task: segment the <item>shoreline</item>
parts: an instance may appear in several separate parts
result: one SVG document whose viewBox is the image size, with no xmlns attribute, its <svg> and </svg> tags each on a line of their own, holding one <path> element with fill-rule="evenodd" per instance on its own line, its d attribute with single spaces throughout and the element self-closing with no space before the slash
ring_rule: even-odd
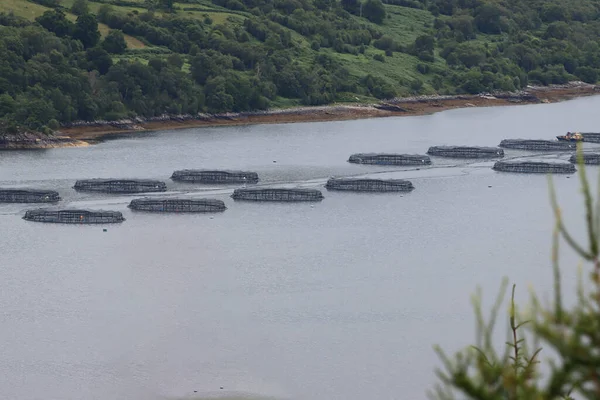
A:
<svg viewBox="0 0 600 400">
<path fill-rule="evenodd" d="M 374 104 L 352 105 L 333 105 L 270 110 L 261 112 L 231 113 L 211 115 L 201 114 L 197 116 L 163 116 L 151 119 L 142 119 L 114 121 L 79 122 L 61 129 L 59 133 L 75 142 L 97 143 L 103 140 L 136 133 L 204 127 L 233 126 L 247 125 L 339 121 L 372 118 L 427 115 L 448 110 L 472 107 L 485 107 L 553 103 L 600 94 L 600 86 L 578 82 L 572 82 L 567 84 L 542 87 L 531 87 L 515 93 L 498 93 L 486 95 L 428 96 L 409 98 L 400 98 Z M 65 143 L 67 148 L 74 145 Z M 53 147 L 64 147 L 59 145 Z"/>
<path fill-rule="evenodd" d="M 86 147 L 91 144 L 85 141 L 62 135 L 46 135 L 39 133 L 27 132 L 9 136 L 7 135 L 0 135 L 0 151 L 23 150 L 41 150 L 57 148 L 63 148 Z"/>
</svg>

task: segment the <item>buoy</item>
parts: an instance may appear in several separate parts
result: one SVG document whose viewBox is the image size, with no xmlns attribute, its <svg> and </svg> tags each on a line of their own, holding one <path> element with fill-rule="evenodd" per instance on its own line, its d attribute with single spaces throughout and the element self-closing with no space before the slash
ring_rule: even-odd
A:
<svg viewBox="0 0 600 400">
<path fill-rule="evenodd" d="M 223 387 L 222 385 L 220 388 L 221 390 L 225 388 Z"/>
<path fill-rule="evenodd" d="M 103 232 L 107 232 L 107 229 L 103 229 Z"/>
<path fill-rule="evenodd" d="M 490 186 L 489 184 L 488 188 L 492 188 L 491 184 Z"/>
<path fill-rule="evenodd" d="M 273 159 L 273 163 L 276 163 L 278 161 L 274 160 Z"/>
</svg>

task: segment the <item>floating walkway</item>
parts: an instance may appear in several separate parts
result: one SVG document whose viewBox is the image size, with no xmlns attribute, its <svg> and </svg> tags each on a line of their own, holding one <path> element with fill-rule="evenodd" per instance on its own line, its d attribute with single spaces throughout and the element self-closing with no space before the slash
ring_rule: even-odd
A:
<svg viewBox="0 0 600 400">
<path fill-rule="evenodd" d="M 133 193 L 156 192 L 163 192 L 167 190 L 166 183 L 156 180 L 143 180 L 121 179 L 89 179 L 76 181 L 74 189 L 80 191 L 90 192 L 121 193 L 126 194 Z"/>
<path fill-rule="evenodd" d="M 600 165 L 600 153 L 583 153 L 583 158 L 584 164 L 593 165 Z M 574 164 L 577 164 L 578 162 L 577 158 L 577 154 L 573 154 L 570 158 L 569 161 Z"/>
<path fill-rule="evenodd" d="M 310 202 L 321 201 L 324 197 L 321 191 L 314 189 L 292 188 L 293 189 L 283 188 L 242 188 L 234 190 L 234 191 L 231 197 L 235 200 L 256 201 L 285 202 Z"/>
<path fill-rule="evenodd" d="M 168 199 L 143 198 L 141 199 L 133 199 L 128 206 L 130 209 L 138 211 L 173 213 L 198 213 L 221 212 L 225 211 L 227 207 L 225 205 L 223 201 L 215 199 L 176 199 L 178 198 Z"/>
<path fill-rule="evenodd" d="M 421 165 L 430 165 L 431 163 L 430 157 L 426 155 L 395 154 L 386 153 L 358 153 L 350 156 L 347 162 L 361 164 L 384 165 L 408 166 Z"/>
<path fill-rule="evenodd" d="M 560 141 L 540 140 L 518 139 L 506 139 L 501 141 L 499 147 L 510 149 L 514 149 L 536 151 L 567 151 L 576 149 L 576 143 L 572 142 Z"/>
<path fill-rule="evenodd" d="M 0 189 L 0 203 L 54 203 L 60 201 L 60 197 L 58 192 L 50 190 L 37 190 L 15 189 Z"/>
<path fill-rule="evenodd" d="M 505 172 L 526 173 L 561 173 L 568 174 L 576 172 L 576 168 L 572 163 L 566 162 L 552 162 L 530 161 L 507 160 L 503 161 L 497 161 L 492 168 L 497 171 Z"/>
<path fill-rule="evenodd" d="M 26 211 L 23 219 L 30 221 L 48 223 L 79 224 L 101 224 L 120 223 L 125 220 L 121 212 L 114 211 L 92 210 L 70 209 L 56 210 L 38 209 Z"/>
<path fill-rule="evenodd" d="M 504 150 L 496 147 L 481 147 L 459 146 L 433 146 L 428 149 L 427 153 L 428 155 L 452 158 L 500 158 L 504 157 Z"/>
<path fill-rule="evenodd" d="M 330 178 L 325 186 L 329 190 L 347 191 L 368 192 L 409 192 L 415 189 L 410 181 L 398 179 L 391 179 L 387 180 L 377 179 L 362 179 L 340 178 Z"/>
<path fill-rule="evenodd" d="M 257 172 L 223 170 L 179 170 L 174 172 L 171 177 L 172 181 L 188 182 L 195 183 L 221 184 L 256 183 L 260 180 L 259 179 Z"/>
</svg>

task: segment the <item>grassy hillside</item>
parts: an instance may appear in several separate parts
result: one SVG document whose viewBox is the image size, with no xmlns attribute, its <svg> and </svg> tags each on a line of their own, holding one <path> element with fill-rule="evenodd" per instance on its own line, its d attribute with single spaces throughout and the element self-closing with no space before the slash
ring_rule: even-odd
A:
<svg viewBox="0 0 600 400">
<path fill-rule="evenodd" d="M 286 106 L 325 104 L 337 101 L 353 102 L 419 94 L 475 93 L 496 90 L 516 90 L 532 82 L 541 84 L 562 83 L 571 80 L 597 81 L 600 62 L 599 24 L 600 6 L 596 0 L 385 0 L 299 0 L 5 0 L 0 3 L 0 34 L 0 60 L 22 59 L 0 65 L 0 70 L 10 71 L 16 80 L 0 79 L 0 117 L 39 127 L 54 121 L 97 118 L 120 118 L 124 116 L 247 110 Z M 34 115 L 19 115 L 18 109 L 41 95 L 48 99 Z M 53 46 L 37 49 L 29 39 L 34 31 Z M 81 83 L 75 88 L 56 81 L 69 76 Z M 13 49 L 14 40 L 31 49 Z M 89 13 L 77 18 L 82 6 Z M 52 51 L 61 53 L 62 58 L 52 57 Z M 36 72 L 45 67 L 45 76 Z"/>
</svg>

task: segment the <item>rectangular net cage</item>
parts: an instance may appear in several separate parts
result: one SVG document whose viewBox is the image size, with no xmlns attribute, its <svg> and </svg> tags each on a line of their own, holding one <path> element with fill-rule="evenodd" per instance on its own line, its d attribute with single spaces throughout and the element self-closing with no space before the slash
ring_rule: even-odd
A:
<svg viewBox="0 0 600 400">
<path fill-rule="evenodd" d="M 143 179 L 139 180 L 129 179 L 86 179 L 86 180 L 77 180 L 73 189 L 80 191 L 96 192 L 115 193 L 131 193 L 154 192 L 163 192 L 167 190 L 166 183 L 156 180 L 149 180 Z"/>
<path fill-rule="evenodd" d="M 52 203 L 60 201 L 60 197 L 58 192 L 50 190 L 37 190 L 15 189 L 0 189 L 0 202 L 5 203 Z"/>
<path fill-rule="evenodd" d="M 37 209 L 26 211 L 23 219 L 36 222 L 74 224 L 100 224 L 119 223 L 125 220 L 123 217 L 121 212 L 116 211 L 94 210 L 67 209 L 57 210 Z"/>
<path fill-rule="evenodd" d="M 558 162 L 524 161 L 499 161 L 494 164 L 493 169 L 497 171 L 523 173 L 563 173 L 567 174 L 576 172 L 575 166 L 569 162 Z"/>
<path fill-rule="evenodd" d="M 351 191 L 368 192 L 406 192 L 411 191 L 415 188 L 410 181 L 398 179 L 391 179 L 387 180 L 379 179 L 360 179 L 338 178 L 330 178 L 325 186 L 329 190 Z"/>
<path fill-rule="evenodd" d="M 259 179 L 257 172 L 226 170 L 187 170 L 180 170 L 173 172 L 171 179 L 175 181 L 185 182 L 204 183 L 257 183 Z"/>
<path fill-rule="evenodd" d="M 347 162 L 361 164 L 386 165 L 413 166 L 414 165 L 427 165 L 431 164 L 430 157 L 426 155 L 406 154 L 378 153 L 358 153 L 350 156 Z"/>
<path fill-rule="evenodd" d="M 314 189 L 303 189 L 295 188 L 291 189 L 285 188 L 265 188 L 261 189 L 235 189 L 231 197 L 235 200 L 260 201 L 289 202 L 314 201 L 321 201 L 324 197 L 321 191 Z"/>
<path fill-rule="evenodd" d="M 146 198 L 142 199 L 135 199 L 130 202 L 129 207 L 133 210 L 153 212 L 178 213 L 196 213 L 219 212 L 225 211 L 226 207 L 223 201 L 216 199 L 159 199 Z"/>
</svg>

